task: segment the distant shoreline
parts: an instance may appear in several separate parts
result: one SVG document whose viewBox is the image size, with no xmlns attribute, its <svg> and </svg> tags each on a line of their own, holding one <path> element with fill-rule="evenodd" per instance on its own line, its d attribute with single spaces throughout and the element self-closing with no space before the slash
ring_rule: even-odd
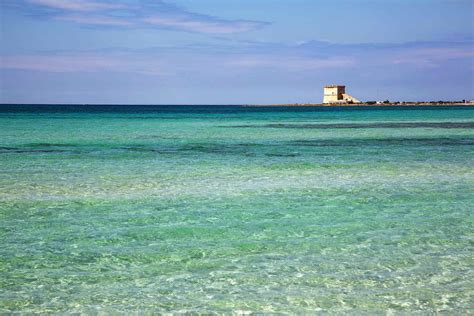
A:
<svg viewBox="0 0 474 316">
<path fill-rule="evenodd" d="M 443 103 L 418 102 L 405 102 L 403 103 L 390 103 L 374 104 L 370 103 L 348 104 L 310 104 L 312 103 L 304 104 L 273 104 L 263 105 L 259 104 L 251 105 L 244 105 L 244 107 L 405 107 L 428 106 L 474 106 L 474 103 L 451 102 Z"/>
</svg>

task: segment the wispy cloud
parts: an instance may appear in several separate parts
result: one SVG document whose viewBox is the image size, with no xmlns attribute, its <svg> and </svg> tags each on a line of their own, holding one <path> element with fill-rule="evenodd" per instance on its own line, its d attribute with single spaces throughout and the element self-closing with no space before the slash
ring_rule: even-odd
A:
<svg viewBox="0 0 474 316">
<path fill-rule="evenodd" d="M 10 69 L 60 73 L 87 73 L 110 72 L 132 73 L 147 75 L 168 75 L 176 73 L 193 73 L 214 72 L 214 69 L 220 69 L 225 73 L 255 72 L 268 70 L 297 73 L 304 73 L 321 69 L 334 69 L 354 66 L 355 62 L 352 58 L 345 56 L 326 58 L 308 57 L 296 55 L 288 55 L 280 53 L 266 55 L 261 53 L 257 54 L 250 52 L 241 52 L 237 54 L 231 49 L 224 53 L 221 49 L 217 51 L 210 49 L 206 52 L 201 48 L 184 47 L 176 48 L 136 50 L 125 50 L 115 49 L 103 51 L 63 52 L 23 55 L 11 55 L 1 56 L 0 69 Z"/>
<path fill-rule="evenodd" d="M 306 57 L 302 56 L 298 57 L 294 56 L 271 56 L 259 55 L 257 56 L 244 56 L 232 59 L 228 62 L 231 65 L 248 68 L 262 68 L 281 69 L 291 71 L 304 71 L 328 68 L 337 68 L 350 67 L 355 65 L 355 60 L 350 57 L 334 57 L 328 58 Z"/>
<path fill-rule="evenodd" d="M 447 62 L 452 60 L 471 59 L 474 57 L 474 43 L 471 39 L 463 41 L 451 42 L 447 41 L 431 42 L 385 43 L 340 44 L 321 41 L 312 41 L 299 44 L 297 49 L 303 54 L 311 54 L 319 57 L 342 56 L 351 56 L 357 60 L 359 64 L 383 66 L 394 65 L 409 65 L 419 68 L 430 68 L 442 66 Z"/>
<path fill-rule="evenodd" d="M 219 34 L 247 32 L 261 28 L 268 24 L 267 22 L 239 19 L 231 20 L 187 11 L 182 8 L 160 0 L 146 0 L 138 2 L 94 0 L 19 0 L 15 2 L 6 2 L 11 6 L 40 17 L 71 22 L 83 25 L 100 26 L 108 26 L 142 28 L 156 28 L 200 33 Z"/>
<path fill-rule="evenodd" d="M 232 21 L 219 19 L 200 15 L 187 14 L 178 16 L 154 15 L 141 19 L 142 22 L 152 25 L 174 28 L 182 30 L 203 33 L 212 33 L 216 34 L 233 33 L 250 31 L 259 28 L 265 23 L 254 21 L 236 20 Z"/>
<path fill-rule="evenodd" d="M 164 70 L 163 63 L 158 59 L 144 56 L 139 54 L 119 53 L 104 53 L 84 52 L 82 53 L 65 53 L 45 55 L 24 55 L 2 56 L 0 68 L 57 73 L 101 73 L 106 72 L 129 73 L 134 73 L 148 75 L 158 75 L 171 74 Z"/>
<path fill-rule="evenodd" d="M 70 14 L 59 15 L 54 19 L 72 22 L 81 24 L 98 26 L 102 25 L 111 26 L 119 26 L 126 27 L 135 25 L 134 23 L 125 19 L 108 16 L 100 15 L 92 15 Z"/>
<path fill-rule="evenodd" d="M 117 48 L 99 51 L 84 51 L 76 52 L 60 51 L 38 54 L 1 56 L 0 68 L 48 72 L 78 73 L 83 72 L 116 72 L 158 76 L 179 74 L 183 76 L 207 74 L 222 75 L 219 73 L 226 73 L 230 75 L 275 72 L 285 75 L 313 75 L 317 73 L 329 76 L 335 72 L 358 73 L 370 73 L 369 68 L 378 71 L 389 69 L 393 73 L 423 68 L 430 69 L 438 67 L 448 67 L 448 63 L 455 62 L 472 66 L 474 51 L 469 43 L 427 43 L 423 42 L 402 44 L 340 44 L 317 42 L 294 45 L 293 46 L 273 43 L 248 43 L 242 46 L 239 42 L 233 45 L 228 41 L 221 41 L 222 45 L 214 44 L 195 46 L 156 47 L 138 50 Z M 110 20 L 103 23 L 120 23 L 120 21 Z"/>
<path fill-rule="evenodd" d="M 79 0 L 27 0 L 26 4 L 27 3 L 36 5 L 43 6 L 55 9 L 65 10 L 80 11 L 92 11 L 114 9 L 122 9 L 126 7 L 122 4 L 106 3 L 97 1 Z"/>
<path fill-rule="evenodd" d="M 455 48 L 447 47 L 443 48 L 436 47 L 432 48 L 416 48 L 408 50 L 404 52 L 399 53 L 395 55 L 392 61 L 395 64 L 408 64 L 415 65 L 421 67 L 435 67 L 444 61 L 449 60 L 455 59 L 466 58 L 470 59 L 474 58 L 474 49 L 466 47 L 462 48 Z"/>
</svg>

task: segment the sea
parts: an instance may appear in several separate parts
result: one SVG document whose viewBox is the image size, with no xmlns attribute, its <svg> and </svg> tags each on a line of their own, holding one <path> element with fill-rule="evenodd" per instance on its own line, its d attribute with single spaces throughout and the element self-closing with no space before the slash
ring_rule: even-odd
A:
<svg viewBox="0 0 474 316">
<path fill-rule="evenodd" d="M 0 105 L 0 314 L 20 313 L 25 314 L 274 314 L 392 314 L 423 313 L 474 314 L 474 107 L 291 107 L 104 105 Z"/>
</svg>

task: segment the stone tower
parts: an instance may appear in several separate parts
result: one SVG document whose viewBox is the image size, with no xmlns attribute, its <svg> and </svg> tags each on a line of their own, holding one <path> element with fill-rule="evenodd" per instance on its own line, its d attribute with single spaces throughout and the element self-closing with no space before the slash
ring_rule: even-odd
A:
<svg viewBox="0 0 474 316">
<path fill-rule="evenodd" d="M 343 100 L 343 94 L 345 94 L 345 86 L 339 85 L 328 85 L 324 87 L 324 96 L 323 103 L 326 104 L 336 103 L 340 103 L 341 100 Z"/>
<path fill-rule="evenodd" d="M 323 104 L 352 104 L 361 103 L 359 100 L 346 93 L 345 89 L 346 87 L 342 85 L 328 85 L 324 87 L 324 95 Z"/>
</svg>

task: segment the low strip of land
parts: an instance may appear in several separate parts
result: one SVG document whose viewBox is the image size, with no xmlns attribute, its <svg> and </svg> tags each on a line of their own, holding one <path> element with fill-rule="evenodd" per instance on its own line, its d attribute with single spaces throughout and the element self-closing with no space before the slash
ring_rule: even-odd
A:
<svg viewBox="0 0 474 316">
<path fill-rule="evenodd" d="M 474 102 L 412 102 L 406 102 L 376 103 L 368 102 L 370 103 L 346 104 L 326 104 L 304 103 L 282 104 L 249 104 L 244 106 L 251 107 L 278 107 L 276 106 L 285 107 L 345 107 L 352 106 L 350 107 L 369 106 L 375 106 L 377 107 L 382 106 L 386 107 L 395 106 L 474 106 Z"/>
</svg>

